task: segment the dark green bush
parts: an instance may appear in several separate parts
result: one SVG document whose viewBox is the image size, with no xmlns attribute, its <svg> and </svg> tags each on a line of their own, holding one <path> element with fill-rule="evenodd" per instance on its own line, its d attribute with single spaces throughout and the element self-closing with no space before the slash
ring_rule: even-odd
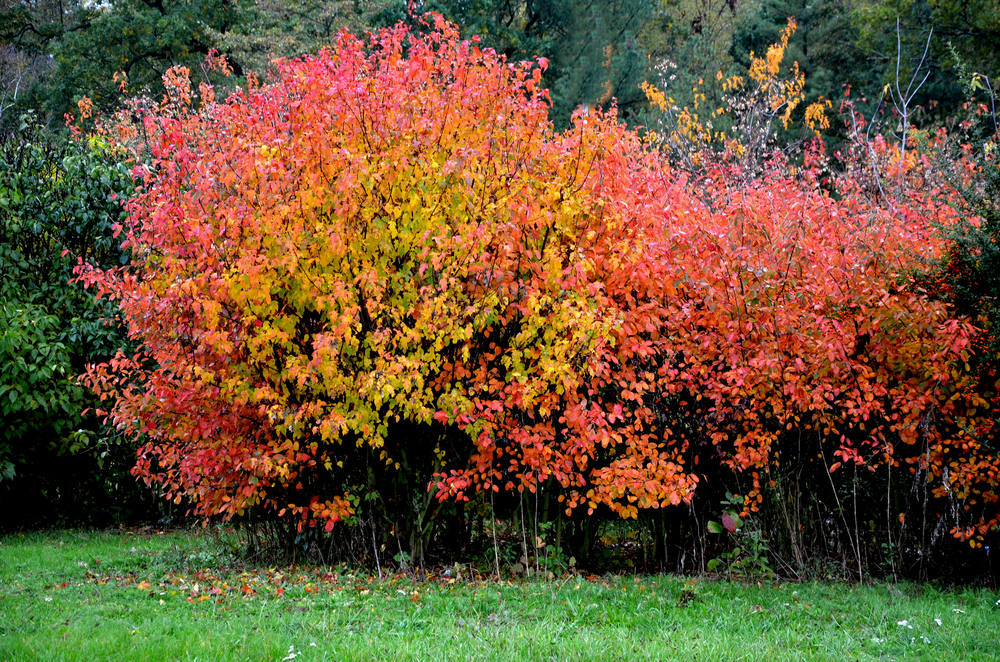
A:
<svg viewBox="0 0 1000 662">
<path fill-rule="evenodd" d="M 120 201 L 134 187 L 128 168 L 97 140 L 77 141 L 43 135 L 25 118 L 17 131 L 0 138 L 0 422 L 0 497 L 18 507 L 1 509 L 0 528 L 71 522 L 78 524 L 115 522 L 149 509 L 128 471 L 134 461 L 134 450 L 101 426 L 97 417 L 83 412 L 96 404 L 93 395 L 77 384 L 75 377 L 88 362 L 109 359 L 124 341 L 116 323 L 116 305 L 106 300 L 98 301 L 73 280 L 73 267 L 80 259 L 108 268 L 128 261 L 114 234 L 124 212 Z"/>
</svg>

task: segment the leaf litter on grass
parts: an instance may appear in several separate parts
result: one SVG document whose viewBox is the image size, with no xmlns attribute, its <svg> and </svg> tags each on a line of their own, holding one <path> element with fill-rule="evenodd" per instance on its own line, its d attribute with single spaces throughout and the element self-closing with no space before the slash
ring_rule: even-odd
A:
<svg viewBox="0 0 1000 662">
<path fill-rule="evenodd" d="M 995 636 L 1000 610 L 993 609 L 997 597 L 984 591 L 908 591 L 906 587 L 771 583 L 759 586 L 668 576 L 615 577 L 572 573 L 551 581 L 501 581 L 464 573 L 461 579 L 443 570 L 420 582 L 401 572 L 379 579 L 345 566 L 254 567 L 236 563 L 197 563 L 200 551 L 164 560 L 173 545 L 196 549 L 203 541 L 186 532 L 136 541 L 133 537 L 91 535 L 88 540 L 64 539 L 62 544 L 4 539 L 0 554 L 0 660 L 35 660 L 43 649 L 47 660 L 126 659 L 140 649 L 152 660 L 219 659 L 301 660 L 438 659 L 655 659 L 915 659 L 996 660 Z"/>
</svg>

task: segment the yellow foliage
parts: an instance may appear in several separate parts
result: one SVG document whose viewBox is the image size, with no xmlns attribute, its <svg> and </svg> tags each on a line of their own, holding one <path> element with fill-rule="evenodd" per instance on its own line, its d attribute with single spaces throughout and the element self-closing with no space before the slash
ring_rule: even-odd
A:
<svg viewBox="0 0 1000 662">
<path fill-rule="evenodd" d="M 715 77 L 729 97 L 729 108 L 716 108 L 711 113 L 699 114 L 699 106 L 706 102 L 706 95 L 700 90 L 703 80 L 693 89 L 691 105 L 679 108 L 656 86 L 643 82 L 641 86 L 652 106 L 666 115 L 660 123 L 667 130 L 659 135 L 661 147 L 687 159 L 690 166 L 698 167 L 703 159 L 701 152 L 708 149 L 742 158 L 749 152 L 751 143 L 765 145 L 770 138 L 770 118 L 778 119 L 785 130 L 791 126 L 793 113 L 804 100 L 805 75 L 800 70 L 797 62 L 792 62 L 784 76 L 781 70 L 790 39 L 796 28 L 796 19 L 790 18 L 778 41 L 770 46 L 762 58 L 751 52 L 751 63 L 746 77 L 736 75 L 725 78 L 720 70 Z M 830 126 L 826 111 L 831 105 L 830 101 L 821 99 L 805 108 L 804 124 L 815 133 Z M 728 113 L 735 116 L 736 130 L 729 136 L 713 127 L 712 119 L 723 117 Z M 746 119 L 754 114 L 764 121 L 751 122 Z M 766 131 L 768 135 L 750 135 L 751 130 Z"/>
</svg>

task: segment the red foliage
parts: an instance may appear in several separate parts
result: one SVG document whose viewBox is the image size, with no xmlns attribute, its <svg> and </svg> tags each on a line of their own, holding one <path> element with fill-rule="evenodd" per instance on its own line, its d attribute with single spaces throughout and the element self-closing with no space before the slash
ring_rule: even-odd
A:
<svg viewBox="0 0 1000 662">
<path fill-rule="evenodd" d="M 127 243 L 137 257 L 128 270 L 82 273 L 81 279 L 119 297 L 130 334 L 144 346 L 141 354 L 92 367 L 85 379 L 109 404 L 108 416 L 121 430 L 146 438 L 136 474 L 163 483 L 170 498 L 189 497 L 197 514 L 232 516 L 256 504 L 296 514 L 304 523 L 332 525 L 353 512 L 350 499 L 321 487 L 335 464 L 357 461 L 361 447 L 383 448 L 390 421 L 456 426 L 469 436 L 475 451 L 438 473 L 438 497 L 464 499 L 471 490 L 528 489 L 554 478 L 567 508 L 607 506 L 623 516 L 689 500 L 700 478 L 686 466 L 693 444 L 713 444 L 730 468 L 753 476 L 748 509 L 755 509 L 768 468 L 784 460 L 773 451 L 778 440 L 813 434 L 828 446 L 832 471 L 846 461 L 876 467 L 904 460 L 928 471 L 944 494 L 995 501 L 996 463 L 972 433 L 983 422 L 965 365 L 974 328 L 913 287 L 912 275 L 941 250 L 929 221 L 946 219 L 947 208 L 930 195 L 889 214 L 860 194 L 834 200 L 805 179 L 775 176 L 732 191 L 721 169 L 697 195 L 665 167 L 664 160 L 610 114 L 577 118 L 570 131 L 553 134 L 537 67 L 514 65 L 461 39 L 441 21 L 425 38 L 397 26 L 362 41 L 345 34 L 334 51 L 281 65 L 277 81 L 196 111 L 185 110 L 185 93 L 146 120 L 155 159 L 133 201 Z"/>
</svg>

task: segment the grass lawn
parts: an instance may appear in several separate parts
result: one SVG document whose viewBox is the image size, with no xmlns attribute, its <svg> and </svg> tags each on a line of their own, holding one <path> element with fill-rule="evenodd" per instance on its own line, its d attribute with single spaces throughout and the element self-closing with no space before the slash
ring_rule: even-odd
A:
<svg viewBox="0 0 1000 662">
<path fill-rule="evenodd" d="M 151 533 L 67 531 L 0 537 L 0 661 L 115 660 L 440 660 L 947 660 L 951 662 L 1000 659 L 1000 609 L 994 608 L 998 596 L 984 590 L 945 591 L 918 585 L 733 584 L 667 576 L 588 577 L 571 576 L 549 582 L 472 582 L 442 573 L 429 582 L 416 582 L 402 575 L 381 580 L 354 574 L 344 567 L 249 568 L 229 565 L 212 536 L 195 532 Z"/>
</svg>

